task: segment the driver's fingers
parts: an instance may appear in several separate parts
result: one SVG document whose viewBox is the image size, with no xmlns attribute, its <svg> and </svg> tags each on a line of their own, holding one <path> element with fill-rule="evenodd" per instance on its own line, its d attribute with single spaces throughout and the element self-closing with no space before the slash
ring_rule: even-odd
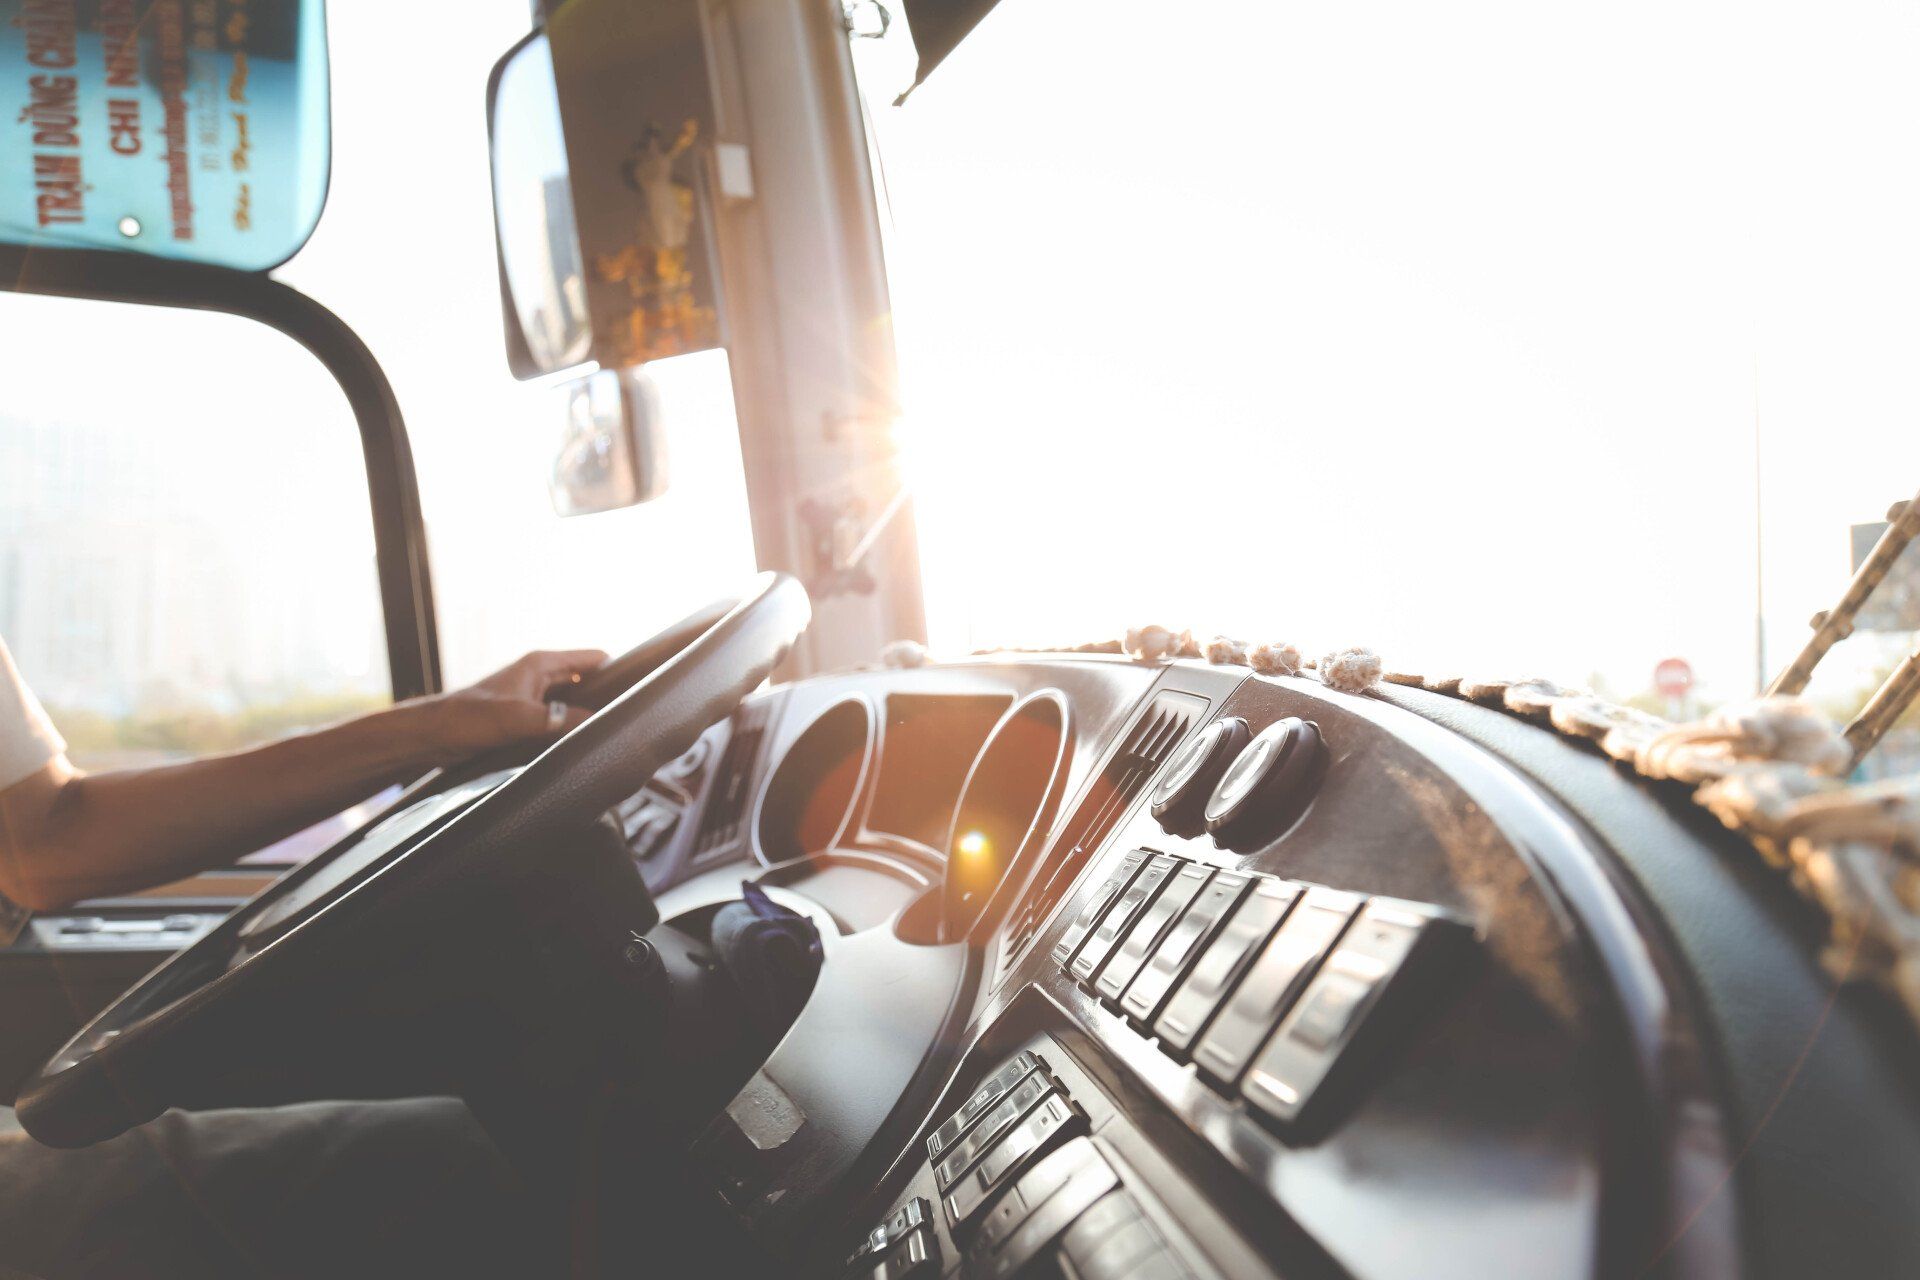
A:
<svg viewBox="0 0 1920 1280">
<path fill-rule="evenodd" d="M 590 648 L 584 649 L 557 651 L 540 651 L 533 655 L 543 670 L 558 672 L 585 673 L 596 669 L 608 662 L 609 656 L 605 651 Z"/>
<path fill-rule="evenodd" d="M 592 713 L 589 709 L 556 702 L 514 699 L 501 704 L 501 713 L 511 721 L 505 733 L 513 740 L 528 740 L 553 737 L 570 731 L 589 718 Z"/>
<path fill-rule="evenodd" d="M 577 681 L 584 675 L 605 664 L 609 656 L 605 652 L 595 649 L 562 651 L 541 651 L 527 655 L 535 681 L 542 685 L 569 684 Z"/>
</svg>

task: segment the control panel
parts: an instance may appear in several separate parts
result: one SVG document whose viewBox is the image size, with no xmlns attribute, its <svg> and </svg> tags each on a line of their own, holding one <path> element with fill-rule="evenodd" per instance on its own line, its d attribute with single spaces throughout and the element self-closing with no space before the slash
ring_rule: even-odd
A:
<svg viewBox="0 0 1920 1280">
<path fill-rule="evenodd" d="M 665 766 L 638 791 L 615 806 L 612 814 L 633 857 L 645 862 L 670 847 L 684 818 L 696 802 L 715 753 L 711 733 L 702 736 L 686 751 Z"/>
<path fill-rule="evenodd" d="M 1329 764 L 1329 753 L 1317 722 L 1285 716 L 1252 735 L 1244 719 L 1227 715 L 1198 729 L 1172 758 L 1149 794 L 1149 812 L 1167 834 L 1180 837 L 1211 836 L 1216 846 L 1249 852 L 1278 837 L 1298 818 L 1313 797 Z"/>
<path fill-rule="evenodd" d="M 1008 1280 L 1022 1276 L 1092 1280 L 1170 1280 L 1215 1275 L 1214 1267 L 1177 1243 L 1163 1224 L 1167 1211 L 1111 1140 L 1123 1122 L 1062 1051 L 1050 1045 L 1021 1050 L 989 1069 L 961 1104 L 946 1114 L 925 1140 L 926 1167 L 907 1196 L 848 1259 L 846 1274 L 879 1280 L 956 1275 L 972 1280 Z M 917 1194 L 930 1177 L 934 1196 Z"/>
<path fill-rule="evenodd" d="M 1115 713 L 1112 744 L 1064 796 L 1049 838 L 1010 872 L 977 974 L 970 967 L 902 1089 L 857 1089 L 860 1115 L 795 1062 L 779 1061 L 731 1117 L 722 1195 L 764 1238 L 820 1275 L 1063 1278 L 1152 1275 L 1461 1280 L 1506 1273 L 1580 1280 L 1615 1269 L 1592 1246 L 1607 1227 L 1611 1125 L 1637 1107 L 1597 1071 L 1619 1010 L 1594 974 L 1592 949 L 1549 872 L 1586 866 L 1591 854 L 1524 777 L 1383 697 L 1354 699 L 1307 681 L 1275 681 L 1173 665 L 1130 717 Z M 877 986 L 846 1002 L 824 1061 L 861 1084 L 884 1055 L 880 1035 L 849 1045 L 849 1027 L 897 1029 L 926 1002 L 872 1012 Z M 783 1143 L 789 1117 L 807 1126 Z"/>
<path fill-rule="evenodd" d="M 1237 1098 L 1285 1137 L 1320 1110 L 1342 1075 L 1352 1075 L 1364 1031 L 1390 1018 L 1379 1011 L 1417 975 L 1429 973 L 1466 933 L 1464 925 L 1435 907 L 1216 867 L 1142 847 L 1122 854 L 1056 944 L 1051 957 L 1065 974 L 1175 1061 L 1192 1064 L 1200 1078 L 1230 1099 Z"/>
</svg>

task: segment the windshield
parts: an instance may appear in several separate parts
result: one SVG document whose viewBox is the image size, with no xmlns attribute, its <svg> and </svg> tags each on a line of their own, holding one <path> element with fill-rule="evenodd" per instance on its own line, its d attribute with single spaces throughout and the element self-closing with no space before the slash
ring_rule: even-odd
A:
<svg viewBox="0 0 1920 1280">
<path fill-rule="evenodd" d="M 556 518 L 546 483 L 567 424 L 566 386 L 514 381 L 504 357 L 483 95 L 486 67 L 528 32 L 525 0 L 465 4 L 451 25 L 437 6 L 337 5 L 328 14 L 334 80 L 338 85 L 413 84 L 406 132 L 421 145 L 394 146 L 392 104 L 377 93 L 336 94 L 334 166 L 327 212 L 310 244 L 277 275 L 335 309 L 377 353 L 406 412 L 427 524 L 447 684 L 469 682 L 534 647 L 624 649 L 747 577 L 755 563 L 726 354 L 719 350 L 650 363 L 673 481 L 665 496 L 641 506 L 573 519 Z M 433 193 L 431 198 L 396 199 L 396 193 Z"/>
<path fill-rule="evenodd" d="M 1148 620 L 1323 649 L 1367 644 L 1400 671 L 1547 676 L 1678 715 L 1749 695 L 1805 641 L 1809 615 L 1834 603 L 1851 573 L 1850 536 L 1919 485 L 1920 181 L 1904 162 L 1920 100 L 1920 21 L 1909 8 L 1701 3 L 1591 6 L 1238 4 L 1200 8 L 1008 0 L 901 107 L 892 105 L 912 62 L 897 4 L 887 37 L 853 40 L 891 208 L 890 272 L 934 642 L 949 649 L 1103 637 Z M 1831 655 L 1810 693 L 1844 716 L 1914 640 L 1911 632 L 1861 632 Z M 1673 657 L 1691 666 L 1694 689 L 1677 700 L 1654 691 L 1655 666 Z M 1912 731 L 1886 742 L 1874 767 L 1920 768 Z"/>
<path fill-rule="evenodd" d="M 219 751 L 368 708 L 389 699 L 359 433 L 342 394 L 307 352 L 250 320 L 0 294 L 0 332 L 10 353 L 0 414 L 0 631 L 85 766 L 101 768 Z M 313 240 L 276 275 L 331 307 L 375 350 L 404 408 L 425 509 L 446 683 L 468 683 L 535 647 L 624 649 L 749 575 L 755 566 L 726 355 L 719 350 L 651 364 L 675 483 L 664 497 L 639 507 L 565 521 L 555 516 L 546 482 L 567 423 L 565 386 L 516 383 L 504 360 L 483 98 L 487 66 L 528 30 L 525 0 L 464 5 L 457 24 L 430 6 L 333 6 L 327 28 L 336 85 L 410 84 L 406 145 L 396 145 L 391 98 L 375 92 L 340 92 L 333 105 L 334 161 L 326 215 Z M 190 533 L 194 555 L 175 548 Z"/>
</svg>

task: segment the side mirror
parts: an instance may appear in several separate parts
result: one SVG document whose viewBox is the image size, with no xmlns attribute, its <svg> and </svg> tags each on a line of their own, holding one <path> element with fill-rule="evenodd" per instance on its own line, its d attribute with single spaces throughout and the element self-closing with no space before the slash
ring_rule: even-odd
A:
<svg viewBox="0 0 1920 1280">
<path fill-rule="evenodd" d="M 496 233 L 509 367 L 523 381 L 592 364 L 616 369 L 721 346 L 722 325 L 712 223 L 715 114 L 699 0 L 570 0 L 552 7 L 546 24 L 509 50 L 493 68 L 487 97 Z"/>
<path fill-rule="evenodd" d="M 601 370 L 567 386 L 563 435 L 548 487 L 555 512 L 564 518 L 634 506 L 660 497 L 668 487 L 667 452 L 657 389 L 643 371 Z"/>
</svg>

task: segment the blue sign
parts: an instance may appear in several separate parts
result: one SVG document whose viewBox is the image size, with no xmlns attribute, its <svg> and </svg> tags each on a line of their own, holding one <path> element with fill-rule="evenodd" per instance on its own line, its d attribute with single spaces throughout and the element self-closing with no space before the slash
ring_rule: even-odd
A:
<svg viewBox="0 0 1920 1280">
<path fill-rule="evenodd" d="M 330 161 L 325 17 L 321 0 L 0 0 L 0 241 L 27 246 L 120 250 L 250 270 L 268 270 L 292 256 L 310 237 L 325 200 Z"/>
</svg>

